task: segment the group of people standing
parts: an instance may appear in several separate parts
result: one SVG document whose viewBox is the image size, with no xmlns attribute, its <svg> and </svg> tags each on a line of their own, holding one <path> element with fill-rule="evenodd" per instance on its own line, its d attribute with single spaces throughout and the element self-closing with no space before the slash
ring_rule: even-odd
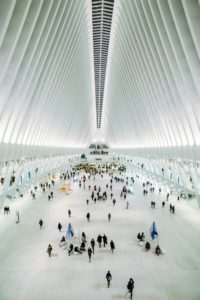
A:
<svg viewBox="0 0 200 300">
<path fill-rule="evenodd" d="M 86 250 L 87 241 L 85 233 L 83 231 L 82 236 L 82 241 L 80 247 L 76 246 L 75 246 L 71 243 L 68 250 L 69 256 L 73 253 L 77 253 L 81 254 L 85 252 Z M 92 238 L 90 242 L 91 247 L 90 245 L 87 250 L 87 251 L 89 259 L 89 262 L 91 262 L 92 253 L 94 256 L 95 252 L 95 247 L 96 243 L 94 238 Z M 101 235 L 99 234 L 96 241 L 101 249 L 101 245 L 103 242 L 103 247 L 106 247 L 108 243 L 108 240 L 106 235 Z M 110 242 L 111 253 L 114 253 L 115 245 L 112 239 Z"/>
</svg>

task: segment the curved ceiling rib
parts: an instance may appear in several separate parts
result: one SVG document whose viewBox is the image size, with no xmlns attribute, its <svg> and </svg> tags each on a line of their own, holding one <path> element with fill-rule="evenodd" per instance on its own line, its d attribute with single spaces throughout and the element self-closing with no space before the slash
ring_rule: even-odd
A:
<svg viewBox="0 0 200 300">
<path fill-rule="evenodd" d="M 189 1 L 181 0 L 125 1 L 116 0 L 113 15 L 113 21 L 109 51 L 107 72 L 102 119 L 103 129 L 112 147 L 151 147 L 200 145 L 200 122 L 198 116 L 200 112 L 200 72 L 199 47 L 200 25 L 200 9 L 198 0 Z"/>
<path fill-rule="evenodd" d="M 100 138 L 108 143 L 110 147 L 136 148 L 184 146 L 200 145 L 200 4 L 199 0 L 49 0 L 11 0 L 9 1 L 0 1 L 0 94 L 0 143 L 62 147 L 83 147 L 89 145 L 93 139 Z"/>
<path fill-rule="evenodd" d="M 90 143 L 95 127 L 94 81 L 92 39 L 92 28 L 91 3 L 87 1 L 40 0 L 0 1 L 0 17 L 4 16 L 0 20 L 1 27 L 0 32 L 0 62 L 1 66 L 0 81 L 0 124 L 1 128 L 0 135 L 0 141 L 10 143 L 73 147 L 85 146 Z"/>
</svg>

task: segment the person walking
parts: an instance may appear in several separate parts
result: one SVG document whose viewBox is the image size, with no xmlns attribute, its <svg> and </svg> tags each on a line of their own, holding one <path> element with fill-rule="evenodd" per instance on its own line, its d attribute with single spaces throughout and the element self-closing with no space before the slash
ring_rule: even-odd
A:
<svg viewBox="0 0 200 300">
<path fill-rule="evenodd" d="M 93 238 L 91 241 L 91 245 L 93 253 L 94 255 L 95 244 L 95 240 Z"/>
<path fill-rule="evenodd" d="M 69 219 L 71 216 L 71 210 L 69 208 L 68 213 Z"/>
<path fill-rule="evenodd" d="M 108 220 L 110 223 L 111 218 L 111 214 L 109 212 L 108 216 Z"/>
<path fill-rule="evenodd" d="M 97 238 L 97 241 L 99 245 L 99 248 L 101 248 L 102 236 L 99 234 Z"/>
<path fill-rule="evenodd" d="M 58 229 L 61 233 L 62 226 L 60 222 L 58 224 Z"/>
<path fill-rule="evenodd" d="M 104 248 L 107 244 L 107 237 L 104 233 L 103 238 L 103 240 Z"/>
<path fill-rule="evenodd" d="M 112 255 L 114 253 L 115 245 L 113 241 L 114 240 L 111 240 L 110 244 Z"/>
<path fill-rule="evenodd" d="M 112 200 L 114 207 L 116 203 L 116 199 L 113 199 L 113 202 Z"/>
<path fill-rule="evenodd" d="M 52 244 L 49 244 L 47 250 L 47 254 L 48 252 L 49 257 L 51 257 L 51 254 L 53 249 L 51 245 Z"/>
<path fill-rule="evenodd" d="M 43 224 L 43 220 L 41 219 L 39 220 L 40 230 L 42 228 Z"/>
<path fill-rule="evenodd" d="M 130 299 L 132 300 L 132 297 L 134 285 L 134 281 L 131 277 L 127 285 L 128 292 L 130 293 Z"/>
<path fill-rule="evenodd" d="M 74 248 L 73 244 L 70 244 L 68 252 L 69 255 L 69 257 L 72 252 Z"/>
<path fill-rule="evenodd" d="M 112 279 L 112 276 L 109 270 L 106 275 L 107 283 L 107 284 L 108 289 L 110 287 L 110 283 Z"/>
<path fill-rule="evenodd" d="M 81 245 L 80 246 L 80 251 L 84 252 L 86 250 L 85 247 L 85 242 L 82 241 Z"/>
<path fill-rule="evenodd" d="M 82 232 L 82 242 L 86 243 L 87 241 L 86 240 L 86 236 L 85 232 Z"/>
<path fill-rule="evenodd" d="M 89 261 L 90 263 L 91 261 L 92 250 L 90 246 L 88 249 L 88 253 Z"/>
<path fill-rule="evenodd" d="M 88 212 L 86 216 L 86 217 L 89 223 L 90 221 L 90 213 Z"/>
</svg>

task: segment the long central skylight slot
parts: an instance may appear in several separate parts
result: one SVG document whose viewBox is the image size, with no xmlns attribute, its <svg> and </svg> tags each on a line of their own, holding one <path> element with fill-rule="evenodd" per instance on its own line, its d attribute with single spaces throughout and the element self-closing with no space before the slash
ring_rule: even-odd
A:
<svg viewBox="0 0 200 300">
<path fill-rule="evenodd" d="M 107 61 L 108 52 L 112 19 L 113 12 L 114 0 L 92 0 L 92 11 L 93 33 L 94 60 L 95 82 L 96 106 L 96 119 L 97 129 L 101 128 L 102 110 L 103 104 L 104 90 L 105 80 Z"/>
</svg>

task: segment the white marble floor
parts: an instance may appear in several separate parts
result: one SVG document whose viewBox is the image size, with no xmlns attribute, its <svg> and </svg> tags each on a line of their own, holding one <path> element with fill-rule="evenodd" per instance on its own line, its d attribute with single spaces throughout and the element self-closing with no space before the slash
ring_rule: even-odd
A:
<svg viewBox="0 0 200 300">
<path fill-rule="evenodd" d="M 199 280 L 200 276 L 200 212 L 183 200 L 178 203 L 172 196 L 168 201 L 176 204 L 176 215 L 169 213 L 169 203 L 162 209 L 161 203 L 165 196 L 149 194 L 144 198 L 142 194 L 142 185 L 137 178 L 134 187 L 134 195 L 127 195 L 130 206 L 129 210 L 126 209 L 125 201 L 119 198 L 120 191 L 123 184 L 114 182 L 114 196 L 118 200 L 114 208 L 110 199 L 104 202 L 97 201 L 96 205 L 90 201 L 87 207 L 86 200 L 90 195 L 87 185 L 101 185 L 103 191 L 108 180 L 108 176 L 104 176 L 103 180 L 99 177 L 94 181 L 86 182 L 86 189 L 79 188 L 78 183 L 70 182 L 72 191 L 67 195 L 59 192 L 60 182 L 54 189 L 55 198 L 51 201 L 47 200 L 47 194 L 38 193 L 36 200 L 32 200 L 29 196 L 16 200 L 11 206 L 11 215 L 0 215 L 0 300 L 49 300 L 104 299 L 127 299 L 126 286 L 130 276 L 135 279 L 134 299 L 163 300 L 167 299 L 178 300 L 200 300 Z M 78 238 L 83 230 L 86 234 L 89 241 L 100 233 L 108 235 L 108 242 L 113 239 L 116 246 L 115 254 L 111 254 L 109 247 L 99 249 L 96 244 L 96 252 L 89 264 L 87 254 L 68 256 L 67 251 L 59 248 L 59 241 L 62 235 L 65 235 L 69 220 L 67 212 L 70 207 L 72 216 L 70 220 Z M 136 238 L 137 233 L 143 231 L 150 240 L 149 229 L 154 220 L 158 229 L 160 246 L 165 249 L 165 255 L 155 256 L 152 248 L 147 254 L 137 243 Z M 113 275 L 110 290 L 106 286 L 105 274 L 109 269 Z M 53 254 L 50 259 L 46 252 L 47 247 L 50 242 L 53 247 Z M 20 210 L 20 224 L 15 223 L 15 209 Z M 40 231 L 38 222 L 41 217 L 44 221 L 44 228 Z M 86 222 L 86 214 L 89 210 L 91 214 L 91 223 Z M 57 229 L 58 221 L 63 225 L 63 230 L 60 234 Z M 150 205 L 151 200 L 156 201 L 156 208 L 151 210 Z M 106 219 L 109 211 L 112 216 L 111 223 Z"/>
</svg>

